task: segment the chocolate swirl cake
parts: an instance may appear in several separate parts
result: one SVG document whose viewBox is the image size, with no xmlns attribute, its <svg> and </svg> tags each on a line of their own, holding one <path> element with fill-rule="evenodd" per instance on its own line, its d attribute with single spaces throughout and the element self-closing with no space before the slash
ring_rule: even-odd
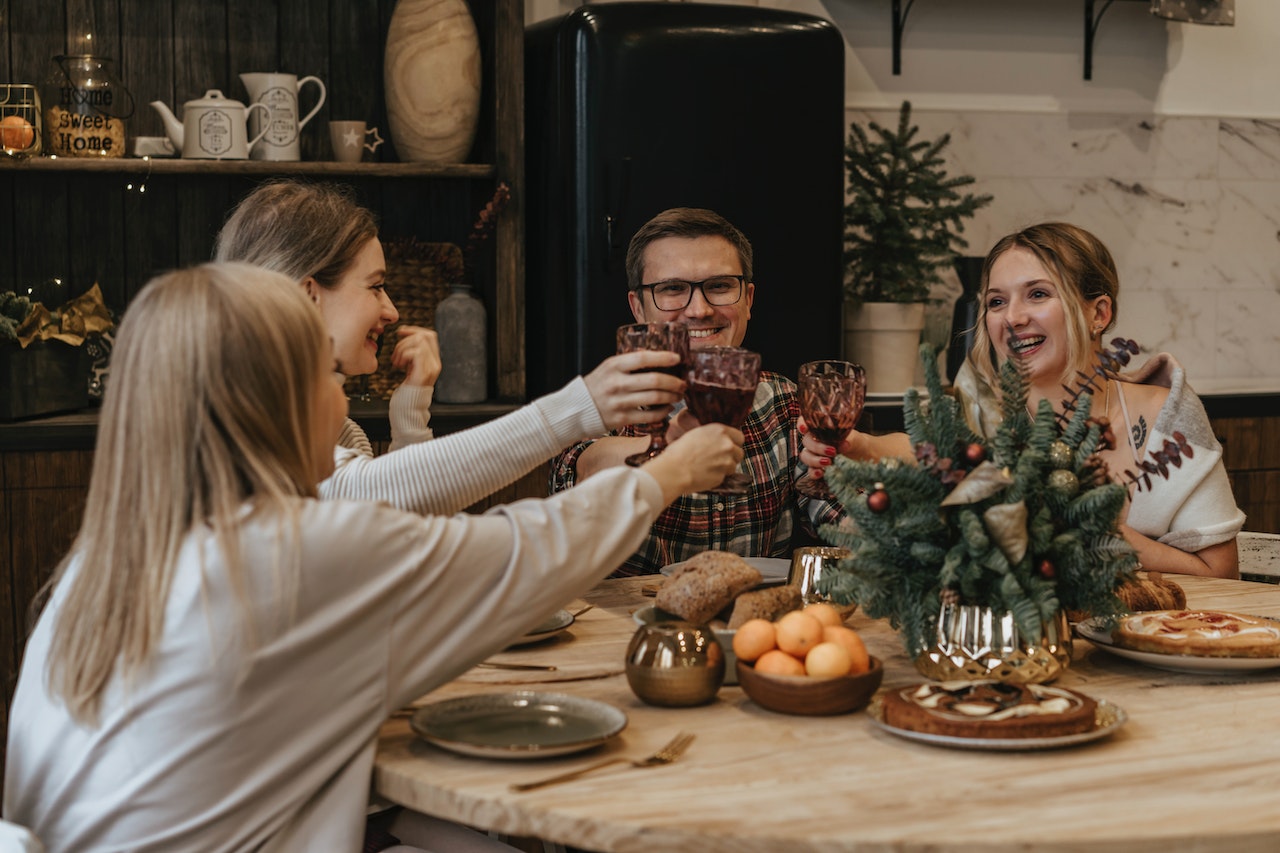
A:
<svg viewBox="0 0 1280 853">
<path fill-rule="evenodd" d="M 1031 738 L 1053 737 L 1086 732 L 1094 728 L 1097 704 L 1092 698 L 1065 688 L 1042 685 L 1019 685 L 988 681 L 973 682 L 931 682 L 893 689 L 882 696 L 884 722 L 900 729 L 947 736 L 984 739 Z"/>
</svg>

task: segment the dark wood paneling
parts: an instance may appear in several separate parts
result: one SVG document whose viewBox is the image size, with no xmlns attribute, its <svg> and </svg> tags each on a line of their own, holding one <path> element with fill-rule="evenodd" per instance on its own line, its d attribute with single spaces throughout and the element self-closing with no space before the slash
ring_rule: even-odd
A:
<svg viewBox="0 0 1280 853">
<path fill-rule="evenodd" d="M 1247 515 L 1245 528 L 1251 531 L 1271 533 L 1280 533 L 1280 417 L 1231 417 L 1212 419 L 1213 429 L 1223 448 L 1223 458 L 1237 504 Z"/>
<path fill-rule="evenodd" d="M 136 107 L 130 130 L 133 136 L 166 136 L 159 114 L 149 105 L 158 100 L 178 112 L 181 106 L 175 94 L 174 51 L 172 6 L 168 3 L 134 4 L 122 3 L 121 22 L 122 32 L 121 73 L 135 101 Z"/>
<path fill-rule="evenodd" d="M 92 459 L 91 451 L 47 452 L 0 452 L 0 524 L 0 610 L 5 624 L 0 627 L 0 663 L 4 686 L 3 723 L 7 733 L 7 710 L 16 682 L 22 649 L 34 619 L 33 604 L 40 589 L 67 550 L 78 529 L 82 515 Z M 4 739 L 0 737 L 0 764 L 3 756 Z"/>
<path fill-rule="evenodd" d="M 1280 534 L 1280 471 L 1236 471 L 1229 473 L 1233 491 L 1237 503 L 1246 514 L 1245 529 L 1257 532 Z"/>
<path fill-rule="evenodd" d="M 1218 418 L 1212 420 L 1214 431 L 1223 447 L 1224 463 L 1229 470 L 1280 470 L 1280 417 L 1247 417 L 1243 418 Z"/>
<path fill-rule="evenodd" d="M 0 706 L 0 735 L 0 764 L 3 764 L 3 755 L 7 738 L 8 710 L 15 687 L 20 655 L 21 642 L 18 630 L 18 616 L 13 587 L 15 575 L 11 554 L 13 536 L 9 526 L 11 515 L 9 504 L 9 490 L 7 486 L 6 463 L 10 454 L 0 452 L 0 531 L 4 537 L 0 544 L 0 676 L 3 680 L 4 699 Z M 0 797 L 4 781 L 0 777 Z"/>
</svg>

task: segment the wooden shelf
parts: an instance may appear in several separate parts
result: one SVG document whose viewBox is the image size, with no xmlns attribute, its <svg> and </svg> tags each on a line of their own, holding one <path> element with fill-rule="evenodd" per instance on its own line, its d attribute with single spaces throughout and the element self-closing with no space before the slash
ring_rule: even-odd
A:
<svg viewBox="0 0 1280 853">
<path fill-rule="evenodd" d="M 67 158 L 37 156 L 25 158 L 15 157 L 0 157 L 0 171 L 18 171 L 72 173 L 166 174 L 239 176 L 312 175 L 384 178 L 404 177 L 409 178 L 493 178 L 497 170 L 490 164 L 461 164 L 439 165 L 420 163 L 343 163 L 324 161 L 297 161 L 215 160 L 168 158 Z"/>
</svg>

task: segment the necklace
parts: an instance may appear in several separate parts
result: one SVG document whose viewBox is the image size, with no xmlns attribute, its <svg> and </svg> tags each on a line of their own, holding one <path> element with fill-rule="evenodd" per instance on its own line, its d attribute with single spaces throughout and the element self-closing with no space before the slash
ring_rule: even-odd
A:
<svg viewBox="0 0 1280 853">
<path fill-rule="evenodd" d="M 1126 440 L 1135 463 L 1141 465 L 1142 455 L 1135 442 L 1134 431 L 1123 392 L 1117 387 L 1117 396 L 1122 415 Z M 1112 381 L 1108 379 L 1106 394 L 1106 411 L 1109 415 L 1109 400 Z"/>
</svg>

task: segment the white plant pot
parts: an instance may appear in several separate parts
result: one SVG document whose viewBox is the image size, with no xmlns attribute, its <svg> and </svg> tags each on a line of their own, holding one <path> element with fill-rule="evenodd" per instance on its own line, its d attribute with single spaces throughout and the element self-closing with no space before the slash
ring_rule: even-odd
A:
<svg viewBox="0 0 1280 853">
<path fill-rule="evenodd" d="M 861 364 L 867 372 L 867 393 L 878 394 L 901 393 L 914 384 L 919 356 L 921 333 L 925 325 L 925 303 L 879 303 L 867 302 L 856 308 L 849 303 L 844 304 L 844 348 L 846 360 Z"/>
</svg>

